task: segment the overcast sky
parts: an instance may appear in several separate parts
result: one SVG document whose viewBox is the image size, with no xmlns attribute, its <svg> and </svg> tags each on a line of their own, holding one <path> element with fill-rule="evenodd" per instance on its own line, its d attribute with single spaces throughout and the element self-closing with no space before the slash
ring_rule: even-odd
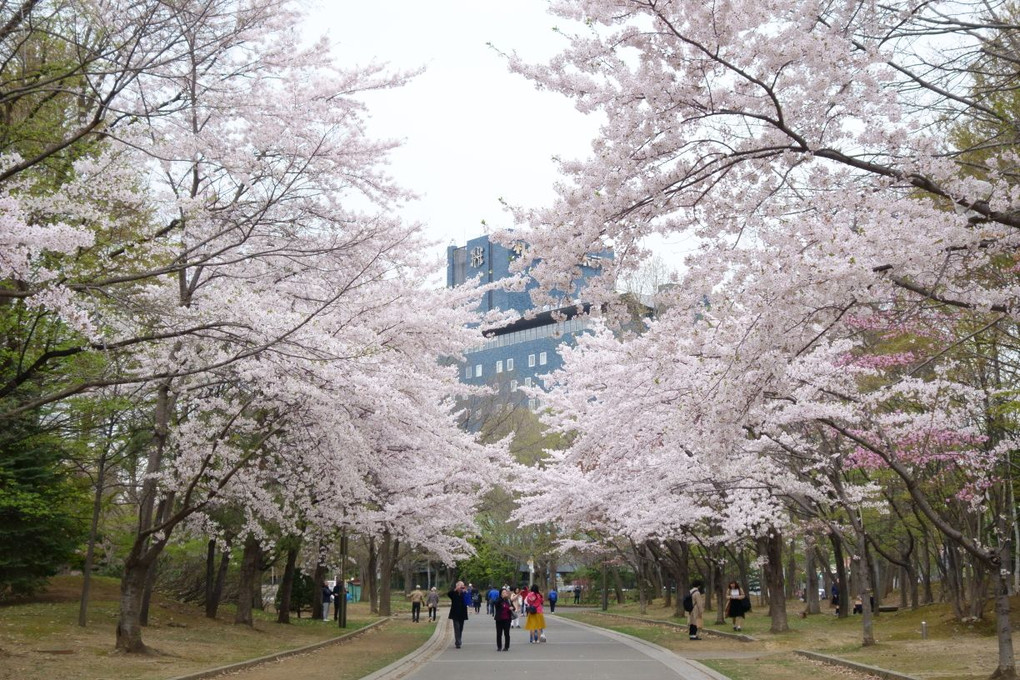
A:
<svg viewBox="0 0 1020 680">
<path fill-rule="evenodd" d="M 405 145 L 393 155 L 392 173 L 400 183 L 422 195 L 422 199 L 404 212 L 406 217 L 426 222 L 429 235 L 439 243 L 434 254 L 440 255 L 452 241 L 458 245 L 483 232 L 482 219 L 494 227 L 512 226 L 498 199 L 530 206 L 549 203 L 553 195 L 552 185 L 558 176 L 551 156 L 585 157 L 598 124 L 574 110 L 569 100 L 554 93 L 537 91 L 529 81 L 508 72 L 503 58 L 488 43 L 507 53 L 515 51 L 532 61 L 544 61 L 559 51 L 564 41 L 552 31 L 559 21 L 545 11 L 547 0 L 389 0 L 382 2 L 335 0 L 315 13 L 315 28 L 328 33 L 343 64 L 366 63 L 373 58 L 407 70 L 424 66 L 426 71 L 407 87 L 367 97 L 372 114 L 371 132 L 375 135 L 405 139 Z"/>
</svg>

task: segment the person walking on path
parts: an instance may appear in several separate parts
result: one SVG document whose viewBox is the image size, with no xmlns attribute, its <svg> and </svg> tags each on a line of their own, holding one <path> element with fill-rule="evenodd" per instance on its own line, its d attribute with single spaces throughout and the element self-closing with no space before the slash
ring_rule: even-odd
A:
<svg viewBox="0 0 1020 680">
<path fill-rule="evenodd" d="M 425 596 L 424 592 L 420 590 L 421 585 L 416 585 L 415 590 L 410 593 L 410 598 L 412 609 L 412 622 L 418 623 L 420 619 L 420 612 Z"/>
<path fill-rule="evenodd" d="M 529 631 L 529 643 L 537 643 L 545 641 L 544 631 L 545 627 L 545 622 L 543 610 L 543 597 L 537 585 L 531 585 L 531 591 L 526 595 L 524 599 L 527 615 L 525 625 L 525 629 Z"/>
<path fill-rule="evenodd" d="M 468 611 L 467 602 L 465 598 L 465 593 L 471 594 L 467 590 L 463 581 L 458 581 L 453 589 L 448 592 L 451 603 L 450 609 L 448 617 L 453 623 L 455 642 L 455 648 L 461 649 L 464 623 L 468 618 Z"/>
<path fill-rule="evenodd" d="M 500 592 L 500 596 L 492 605 L 496 628 L 496 635 L 497 651 L 509 651 L 510 641 L 510 628 L 514 613 L 514 609 L 510 599 L 510 591 L 505 588 Z"/>
<path fill-rule="evenodd" d="M 727 600 L 725 607 L 724 618 L 731 618 L 733 621 L 733 631 L 741 631 L 744 617 L 749 608 L 749 604 L 746 598 L 746 594 L 739 585 L 737 581 L 733 580 L 728 584 L 726 592 Z"/>
<path fill-rule="evenodd" d="M 494 616 L 495 612 L 495 605 L 500 597 L 500 590 L 495 587 L 497 586 L 490 586 L 490 587 L 486 594 L 486 604 L 487 614 Z"/>
<path fill-rule="evenodd" d="M 429 621 L 435 622 L 437 617 L 437 610 L 439 602 L 439 595 L 436 587 L 434 585 L 430 590 L 426 597 L 426 601 Z"/>
<path fill-rule="evenodd" d="M 511 602 L 514 608 L 515 614 L 511 623 L 511 627 L 521 628 L 521 624 L 520 622 L 525 610 L 523 602 L 523 596 L 519 587 L 515 586 L 512 589 L 510 597 Z"/>
<path fill-rule="evenodd" d="M 479 614 L 481 605 L 482 598 L 481 591 L 476 587 L 471 587 L 471 599 L 474 610 L 476 614 Z"/>
<path fill-rule="evenodd" d="M 705 604 L 703 595 L 701 592 L 702 583 L 699 579 L 691 583 L 690 595 L 692 607 L 688 614 L 689 636 L 690 640 L 700 640 L 699 632 L 703 624 L 703 617 Z"/>
<path fill-rule="evenodd" d="M 581 600 L 581 585 L 574 585 L 574 604 L 580 604 Z"/>
<path fill-rule="evenodd" d="M 551 613 L 554 613 L 558 597 L 558 591 L 554 588 L 549 591 L 547 595 L 549 603 Z"/>
</svg>

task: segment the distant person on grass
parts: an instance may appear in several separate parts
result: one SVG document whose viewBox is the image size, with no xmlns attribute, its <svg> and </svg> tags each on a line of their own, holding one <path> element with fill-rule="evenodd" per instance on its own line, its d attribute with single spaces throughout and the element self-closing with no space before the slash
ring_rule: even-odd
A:
<svg viewBox="0 0 1020 680">
<path fill-rule="evenodd" d="M 343 582 L 338 579 L 335 584 L 332 590 L 334 609 L 334 620 L 339 621 L 340 605 L 341 601 L 346 601 L 346 590 Z"/>
<path fill-rule="evenodd" d="M 420 619 L 420 613 L 423 602 L 425 598 L 425 594 L 421 589 L 421 585 L 416 585 L 415 590 L 410 593 L 410 599 L 412 607 L 412 622 L 418 623 Z"/>
<path fill-rule="evenodd" d="M 448 592 L 451 603 L 450 609 L 448 617 L 453 623 L 455 642 L 455 648 L 460 649 L 462 645 L 462 639 L 464 623 L 468 618 L 468 611 L 467 600 L 464 596 L 470 597 L 470 591 L 467 590 L 463 581 L 458 581 L 453 589 Z"/>
<path fill-rule="evenodd" d="M 328 584 L 324 583 L 321 590 L 322 604 L 322 621 L 329 621 L 329 608 L 332 595 L 331 590 Z"/>
<path fill-rule="evenodd" d="M 750 604 L 743 589 L 740 587 L 737 581 L 733 580 L 728 585 L 725 593 L 727 600 L 725 607 L 724 618 L 731 618 L 733 621 L 733 631 L 741 631 L 745 614 L 750 608 Z"/>
<path fill-rule="evenodd" d="M 705 604 L 704 597 L 700 590 L 703 584 L 699 579 L 692 582 L 689 594 L 691 607 L 688 614 L 689 634 L 689 639 L 694 640 L 701 640 L 699 632 L 703 625 L 703 617 Z"/>
</svg>

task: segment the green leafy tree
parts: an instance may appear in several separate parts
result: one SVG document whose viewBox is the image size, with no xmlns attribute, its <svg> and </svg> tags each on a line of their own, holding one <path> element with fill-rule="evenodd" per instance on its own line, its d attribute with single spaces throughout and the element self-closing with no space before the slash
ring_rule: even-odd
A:
<svg viewBox="0 0 1020 680">
<path fill-rule="evenodd" d="M 66 458 L 61 440 L 28 418 L 10 423 L 0 430 L 0 600 L 13 595 L 29 594 L 41 587 L 49 577 L 73 560 L 86 534 L 87 492 L 59 463 Z"/>
</svg>

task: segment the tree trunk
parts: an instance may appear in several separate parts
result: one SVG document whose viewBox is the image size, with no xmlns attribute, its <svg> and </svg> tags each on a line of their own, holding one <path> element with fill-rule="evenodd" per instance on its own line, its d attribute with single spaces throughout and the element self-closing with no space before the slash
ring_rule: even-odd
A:
<svg viewBox="0 0 1020 680">
<path fill-rule="evenodd" d="M 1012 639 L 1012 632 L 1010 618 L 1010 575 L 1007 570 L 1002 570 L 995 579 L 996 590 L 995 599 L 996 629 L 998 648 L 998 666 L 992 677 L 1001 680 L 1016 680 L 1017 672 Z M 1000 550 L 1000 558 L 1003 564 L 1009 564 L 1010 555 L 1009 540 L 1004 540 Z"/>
<path fill-rule="evenodd" d="M 712 576 L 713 592 L 716 597 L 716 624 L 725 624 L 725 604 L 727 595 L 724 591 L 723 572 L 721 559 L 712 559 Z"/>
<path fill-rule="evenodd" d="M 204 594 L 204 605 L 207 618 L 215 618 L 215 614 L 210 615 L 211 604 L 215 587 L 216 565 L 216 539 L 210 539 L 207 543 L 206 566 L 206 572 Z"/>
<path fill-rule="evenodd" d="M 950 598 L 954 611 L 954 615 L 958 621 L 962 620 L 965 616 L 963 608 L 963 602 L 962 567 L 960 564 L 959 554 L 956 546 L 946 541 L 944 545 L 946 556 L 946 580 Z"/>
<path fill-rule="evenodd" d="M 806 540 L 805 559 L 806 587 L 807 591 L 805 594 L 805 610 L 808 615 L 813 615 L 820 614 L 819 587 L 818 571 L 816 561 L 814 538 L 811 537 Z"/>
<path fill-rule="evenodd" d="M 146 649 L 141 637 L 144 598 L 148 576 L 167 539 L 166 535 L 154 542 L 148 533 L 153 526 L 157 492 L 156 475 L 160 469 L 167 438 L 173 399 L 170 394 L 170 381 L 165 381 L 158 388 L 154 416 L 153 435 L 138 507 L 138 521 L 134 541 L 125 563 L 121 582 L 120 609 L 116 631 L 116 650 L 127 653 L 144 653 Z"/>
<path fill-rule="evenodd" d="M 87 543 L 87 547 L 83 570 L 83 578 L 78 620 L 78 625 L 84 628 L 87 624 L 87 612 L 91 586 L 91 573 L 93 568 L 96 538 L 98 533 L 98 525 L 101 514 L 102 496 L 105 485 L 105 472 L 107 457 L 106 449 L 99 458 L 96 476 L 95 491 L 93 500 L 92 515 Z"/>
<path fill-rule="evenodd" d="M 277 613 L 277 623 L 290 624 L 290 619 L 289 613 L 290 611 L 293 588 L 296 572 L 296 564 L 299 548 L 298 546 L 294 546 L 287 551 L 287 557 L 286 564 L 279 591 L 280 598 L 280 607 Z"/>
<path fill-rule="evenodd" d="M 619 567 L 614 567 L 612 571 L 614 579 L 614 590 L 617 604 L 623 604 L 625 600 L 624 599 L 622 579 L 620 572 Z"/>
<path fill-rule="evenodd" d="M 116 630 L 116 649 L 121 652 L 132 653 L 144 653 L 146 648 L 142 640 L 141 609 L 145 585 L 149 571 L 147 563 L 133 556 L 129 556 L 125 564 L 124 573 L 121 580 L 120 609 L 118 622 Z"/>
<path fill-rule="evenodd" d="M 789 541 L 786 569 L 786 591 L 785 593 L 786 599 L 793 599 L 795 596 L 795 590 L 797 587 L 797 573 L 796 550 L 796 542 L 794 538 Z"/>
<path fill-rule="evenodd" d="M 862 646 L 866 647 L 876 644 L 873 627 L 873 615 L 871 601 L 873 593 L 870 582 L 869 567 L 866 548 L 866 537 L 863 531 L 858 530 L 857 582 L 862 603 Z"/>
<path fill-rule="evenodd" d="M 830 533 L 830 540 L 833 547 L 833 553 L 835 562 L 838 594 L 838 614 L 839 618 L 846 618 L 849 614 L 849 586 L 843 552 L 842 539 L 836 532 Z"/>
<path fill-rule="evenodd" d="M 906 610 L 909 603 L 910 587 L 912 584 L 910 570 L 905 566 L 900 565 L 899 576 L 901 583 L 900 588 L 899 609 Z M 916 583 L 912 590 L 916 596 Z"/>
<path fill-rule="evenodd" d="M 684 618 L 685 614 L 682 607 L 683 596 L 690 588 L 690 579 L 688 558 L 689 556 L 689 548 L 686 542 L 674 541 L 667 541 L 666 546 L 676 567 L 677 595 L 675 602 L 675 607 L 674 616 L 678 618 Z"/>
<path fill-rule="evenodd" d="M 261 549 L 258 541 L 254 535 L 249 535 L 245 540 L 239 576 L 236 613 L 234 623 L 253 626 L 252 600 L 253 584 L 256 580 Z"/>
<path fill-rule="evenodd" d="M 366 583 L 369 597 L 370 607 L 370 613 L 379 615 L 379 603 L 377 583 L 378 553 L 374 537 L 369 537 L 369 548 L 368 565 L 366 579 Z"/>
<path fill-rule="evenodd" d="M 924 529 L 922 535 L 922 550 L 919 556 L 919 566 L 921 573 L 921 578 L 923 587 L 924 597 L 923 603 L 927 605 L 934 603 L 934 597 L 932 589 L 931 560 L 931 556 L 928 531 Z"/>
<path fill-rule="evenodd" d="M 323 620 L 324 611 L 325 607 L 323 602 L 322 591 L 327 573 L 327 569 L 325 565 L 320 563 L 316 565 L 313 575 L 312 615 L 315 620 Z"/>
<path fill-rule="evenodd" d="M 379 552 L 380 575 L 378 612 L 380 616 L 391 616 L 391 588 L 395 549 L 394 541 L 390 532 L 387 530 L 383 532 Z"/>
<path fill-rule="evenodd" d="M 212 619 L 216 618 L 218 611 L 218 607 L 221 601 L 229 568 L 230 554 L 225 548 L 221 553 L 220 561 L 216 576 L 212 594 L 210 599 L 206 604 L 206 617 Z"/>
<path fill-rule="evenodd" d="M 777 531 L 770 536 L 759 538 L 760 552 L 767 559 L 764 568 L 764 577 L 769 597 L 769 615 L 771 619 L 770 633 L 781 633 L 789 630 L 786 612 L 782 537 Z"/>
<path fill-rule="evenodd" d="M 866 574 L 870 580 L 867 587 L 870 591 L 873 602 L 871 607 L 873 616 L 877 617 L 881 614 L 879 608 L 883 600 L 882 596 L 884 580 L 881 565 L 881 560 L 874 556 L 866 543 L 864 545 L 866 566 L 869 570 Z M 862 590 L 866 586 L 862 585 Z"/>
<path fill-rule="evenodd" d="M 645 563 L 646 561 L 644 551 L 636 546 L 634 546 L 634 551 L 636 559 L 636 572 L 637 580 L 636 584 L 638 592 L 639 608 L 639 612 L 642 616 L 647 614 L 647 596 L 645 580 Z"/>
</svg>

